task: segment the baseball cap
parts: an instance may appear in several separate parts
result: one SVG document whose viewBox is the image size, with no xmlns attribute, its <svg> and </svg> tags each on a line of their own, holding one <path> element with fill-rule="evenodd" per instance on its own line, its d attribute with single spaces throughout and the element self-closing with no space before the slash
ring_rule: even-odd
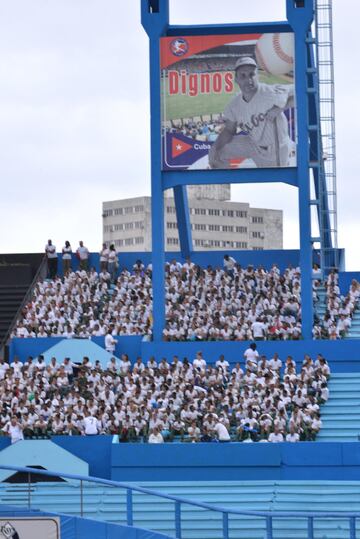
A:
<svg viewBox="0 0 360 539">
<path fill-rule="evenodd" d="M 257 63 L 256 62 L 253 58 L 248 56 L 243 56 L 245 57 L 241 57 L 236 61 L 234 70 L 236 70 L 240 67 L 246 65 L 257 67 Z"/>
</svg>

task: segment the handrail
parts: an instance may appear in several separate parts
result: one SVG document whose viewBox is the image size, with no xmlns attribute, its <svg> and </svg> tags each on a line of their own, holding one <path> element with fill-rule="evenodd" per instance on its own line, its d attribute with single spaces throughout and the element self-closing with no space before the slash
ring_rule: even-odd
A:
<svg viewBox="0 0 360 539">
<path fill-rule="evenodd" d="M 55 471 L 42 470 L 35 468 L 6 465 L 0 464 L 0 469 L 4 469 L 21 472 L 38 474 L 52 477 L 57 476 L 74 480 L 90 482 L 127 489 L 142 493 L 156 496 L 171 500 L 196 506 L 210 510 L 248 516 L 254 516 L 265 517 L 270 515 L 274 516 L 274 511 L 247 511 L 222 507 L 181 497 L 163 493 L 155 490 L 127 483 L 90 476 L 86 476 L 75 474 L 71 474 Z M 304 517 L 311 516 L 331 517 L 339 517 L 352 516 L 360 518 L 360 512 L 290 512 L 284 511 L 282 512 L 276 512 L 276 516 L 281 516 L 285 517 L 292 516 L 300 516 Z"/>
<path fill-rule="evenodd" d="M 20 305 L 9 326 L 9 328 L 3 339 L 0 343 L 0 351 L 5 347 L 9 339 L 14 326 L 19 316 L 20 312 L 21 312 L 33 291 L 35 285 L 39 277 L 47 262 L 47 257 L 44 253 L 44 255 L 41 262 L 36 272 Z"/>
<path fill-rule="evenodd" d="M 137 492 L 154 496 L 174 501 L 176 538 L 181 539 L 181 504 L 190 505 L 222 514 L 223 530 L 223 539 L 228 539 L 229 535 L 229 525 L 228 516 L 231 514 L 256 517 L 265 519 L 267 534 L 267 539 L 273 539 L 272 524 L 272 518 L 286 518 L 290 517 L 301 518 L 306 518 L 308 521 L 308 538 L 313 539 L 314 518 L 326 519 L 335 518 L 349 519 L 349 539 L 356 539 L 356 519 L 360 517 L 360 512 L 331 512 L 323 511 L 311 512 L 301 511 L 297 512 L 293 511 L 252 511 L 235 509 L 214 505 L 164 493 L 144 487 L 127 483 L 89 476 L 37 469 L 37 468 L 6 465 L 0 464 L 0 469 L 28 473 L 29 497 L 29 509 L 30 507 L 30 496 L 31 472 L 37 475 L 52 476 L 58 476 L 64 478 L 80 481 L 81 491 L 81 515 L 83 515 L 83 481 L 126 489 L 127 525 L 133 525 L 133 498 L 132 493 Z"/>
</svg>

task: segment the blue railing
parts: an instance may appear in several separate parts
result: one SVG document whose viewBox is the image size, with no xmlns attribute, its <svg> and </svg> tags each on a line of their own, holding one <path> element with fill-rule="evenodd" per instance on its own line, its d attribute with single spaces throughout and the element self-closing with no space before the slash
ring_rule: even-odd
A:
<svg viewBox="0 0 360 539">
<path fill-rule="evenodd" d="M 189 505 L 222 514 L 222 539 L 229 539 L 229 515 L 248 516 L 265 520 L 266 539 L 275 539 L 273 533 L 273 519 L 291 518 L 307 520 L 307 539 L 315 539 L 314 530 L 314 523 L 316 519 L 333 519 L 340 518 L 349 522 L 349 539 L 356 539 L 356 520 L 360 518 L 360 512 L 291 512 L 247 511 L 228 508 L 192 500 L 163 493 L 155 490 L 120 482 L 95 477 L 64 473 L 59 471 L 40 470 L 35 468 L 5 465 L 0 465 L 0 469 L 8 470 L 27 474 L 28 479 L 27 483 L 28 487 L 27 492 L 28 509 L 32 508 L 31 494 L 32 490 L 31 474 L 56 477 L 79 481 L 80 485 L 80 498 L 79 502 L 80 508 L 79 512 L 82 517 L 84 513 L 84 482 L 99 484 L 126 490 L 126 522 L 128 526 L 133 526 L 133 491 L 169 500 L 174 502 L 174 526 L 176 539 L 182 539 L 182 505 Z"/>
</svg>

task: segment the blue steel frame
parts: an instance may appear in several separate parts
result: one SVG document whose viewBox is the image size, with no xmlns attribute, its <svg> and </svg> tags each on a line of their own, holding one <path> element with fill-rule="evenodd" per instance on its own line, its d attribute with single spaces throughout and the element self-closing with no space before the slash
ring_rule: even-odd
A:
<svg viewBox="0 0 360 539">
<path fill-rule="evenodd" d="M 0 469 L 2 469 L 26 473 L 28 478 L 28 496 L 27 503 L 28 509 L 31 509 L 31 474 L 65 478 L 80 481 L 79 503 L 80 507 L 80 515 L 82 518 L 84 511 L 84 482 L 96 483 L 113 487 L 121 488 L 126 490 L 126 504 L 127 526 L 133 526 L 133 493 L 136 492 L 174 501 L 174 526 L 176 539 L 182 539 L 182 531 L 181 508 L 182 504 L 190 505 L 222 514 L 222 539 L 229 539 L 229 515 L 236 515 L 249 516 L 264 519 L 266 524 L 266 539 L 274 539 L 273 530 L 273 519 L 284 518 L 295 518 L 307 520 L 307 534 L 308 539 L 314 539 L 314 521 L 316 518 L 321 519 L 331 519 L 336 518 L 347 519 L 349 522 L 349 539 L 356 539 L 356 520 L 360 518 L 360 512 L 289 512 L 245 511 L 223 507 L 191 500 L 186 498 L 165 494 L 155 490 L 120 482 L 88 476 L 84 476 L 75 474 L 68 474 L 58 471 L 40 470 L 36 468 L 5 465 L 0 465 Z"/>
<path fill-rule="evenodd" d="M 181 251 L 184 257 L 191 255 L 193 250 L 187 198 L 185 186 L 191 184 L 262 183 L 281 182 L 298 187 L 298 196 L 300 231 L 300 254 L 302 317 L 302 334 L 305 339 L 311 339 L 313 322 L 312 279 L 312 246 L 311 227 L 310 168 L 314 168 L 311 158 L 309 143 L 312 123 L 316 120 L 318 135 L 321 131 L 315 109 L 309 110 L 310 94 L 309 85 L 314 69 L 309 63 L 311 43 L 309 37 L 314 14 L 314 0 L 286 0 L 287 21 L 250 24 L 200 25 L 173 26 L 169 24 L 169 0 L 141 0 L 141 20 L 150 42 L 150 96 L 151 118 L 151 181 L 152 203 L 152 253 L 153 275 L 153 342 L 160 342 L 165 324 L 165 272 L 164 219 L 164 190 L 174 188 Z M 297 112 L 297 167 L 280 169 L 255 169 L 187 171 L 183 172 L 161 170 L 161 123 L 160 82 L 160 38 L 165 36 L 230 34 L 245 33 L 295 32 L 295 77 Z"/>
</svg>

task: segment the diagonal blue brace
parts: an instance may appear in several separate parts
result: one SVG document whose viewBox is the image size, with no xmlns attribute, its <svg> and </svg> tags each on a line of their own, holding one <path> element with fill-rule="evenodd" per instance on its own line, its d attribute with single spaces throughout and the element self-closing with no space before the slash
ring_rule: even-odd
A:
<svg viewBox="0 0 360 539">
<path fill-rule="evenodd" d="M 190 256 L 193 250 L 190 216 L 186 186 L 178 186 L 174 188 L 174 195 L 179 237 L 181 252 L 182 256 L 185 258 Z"/>
</svg>

